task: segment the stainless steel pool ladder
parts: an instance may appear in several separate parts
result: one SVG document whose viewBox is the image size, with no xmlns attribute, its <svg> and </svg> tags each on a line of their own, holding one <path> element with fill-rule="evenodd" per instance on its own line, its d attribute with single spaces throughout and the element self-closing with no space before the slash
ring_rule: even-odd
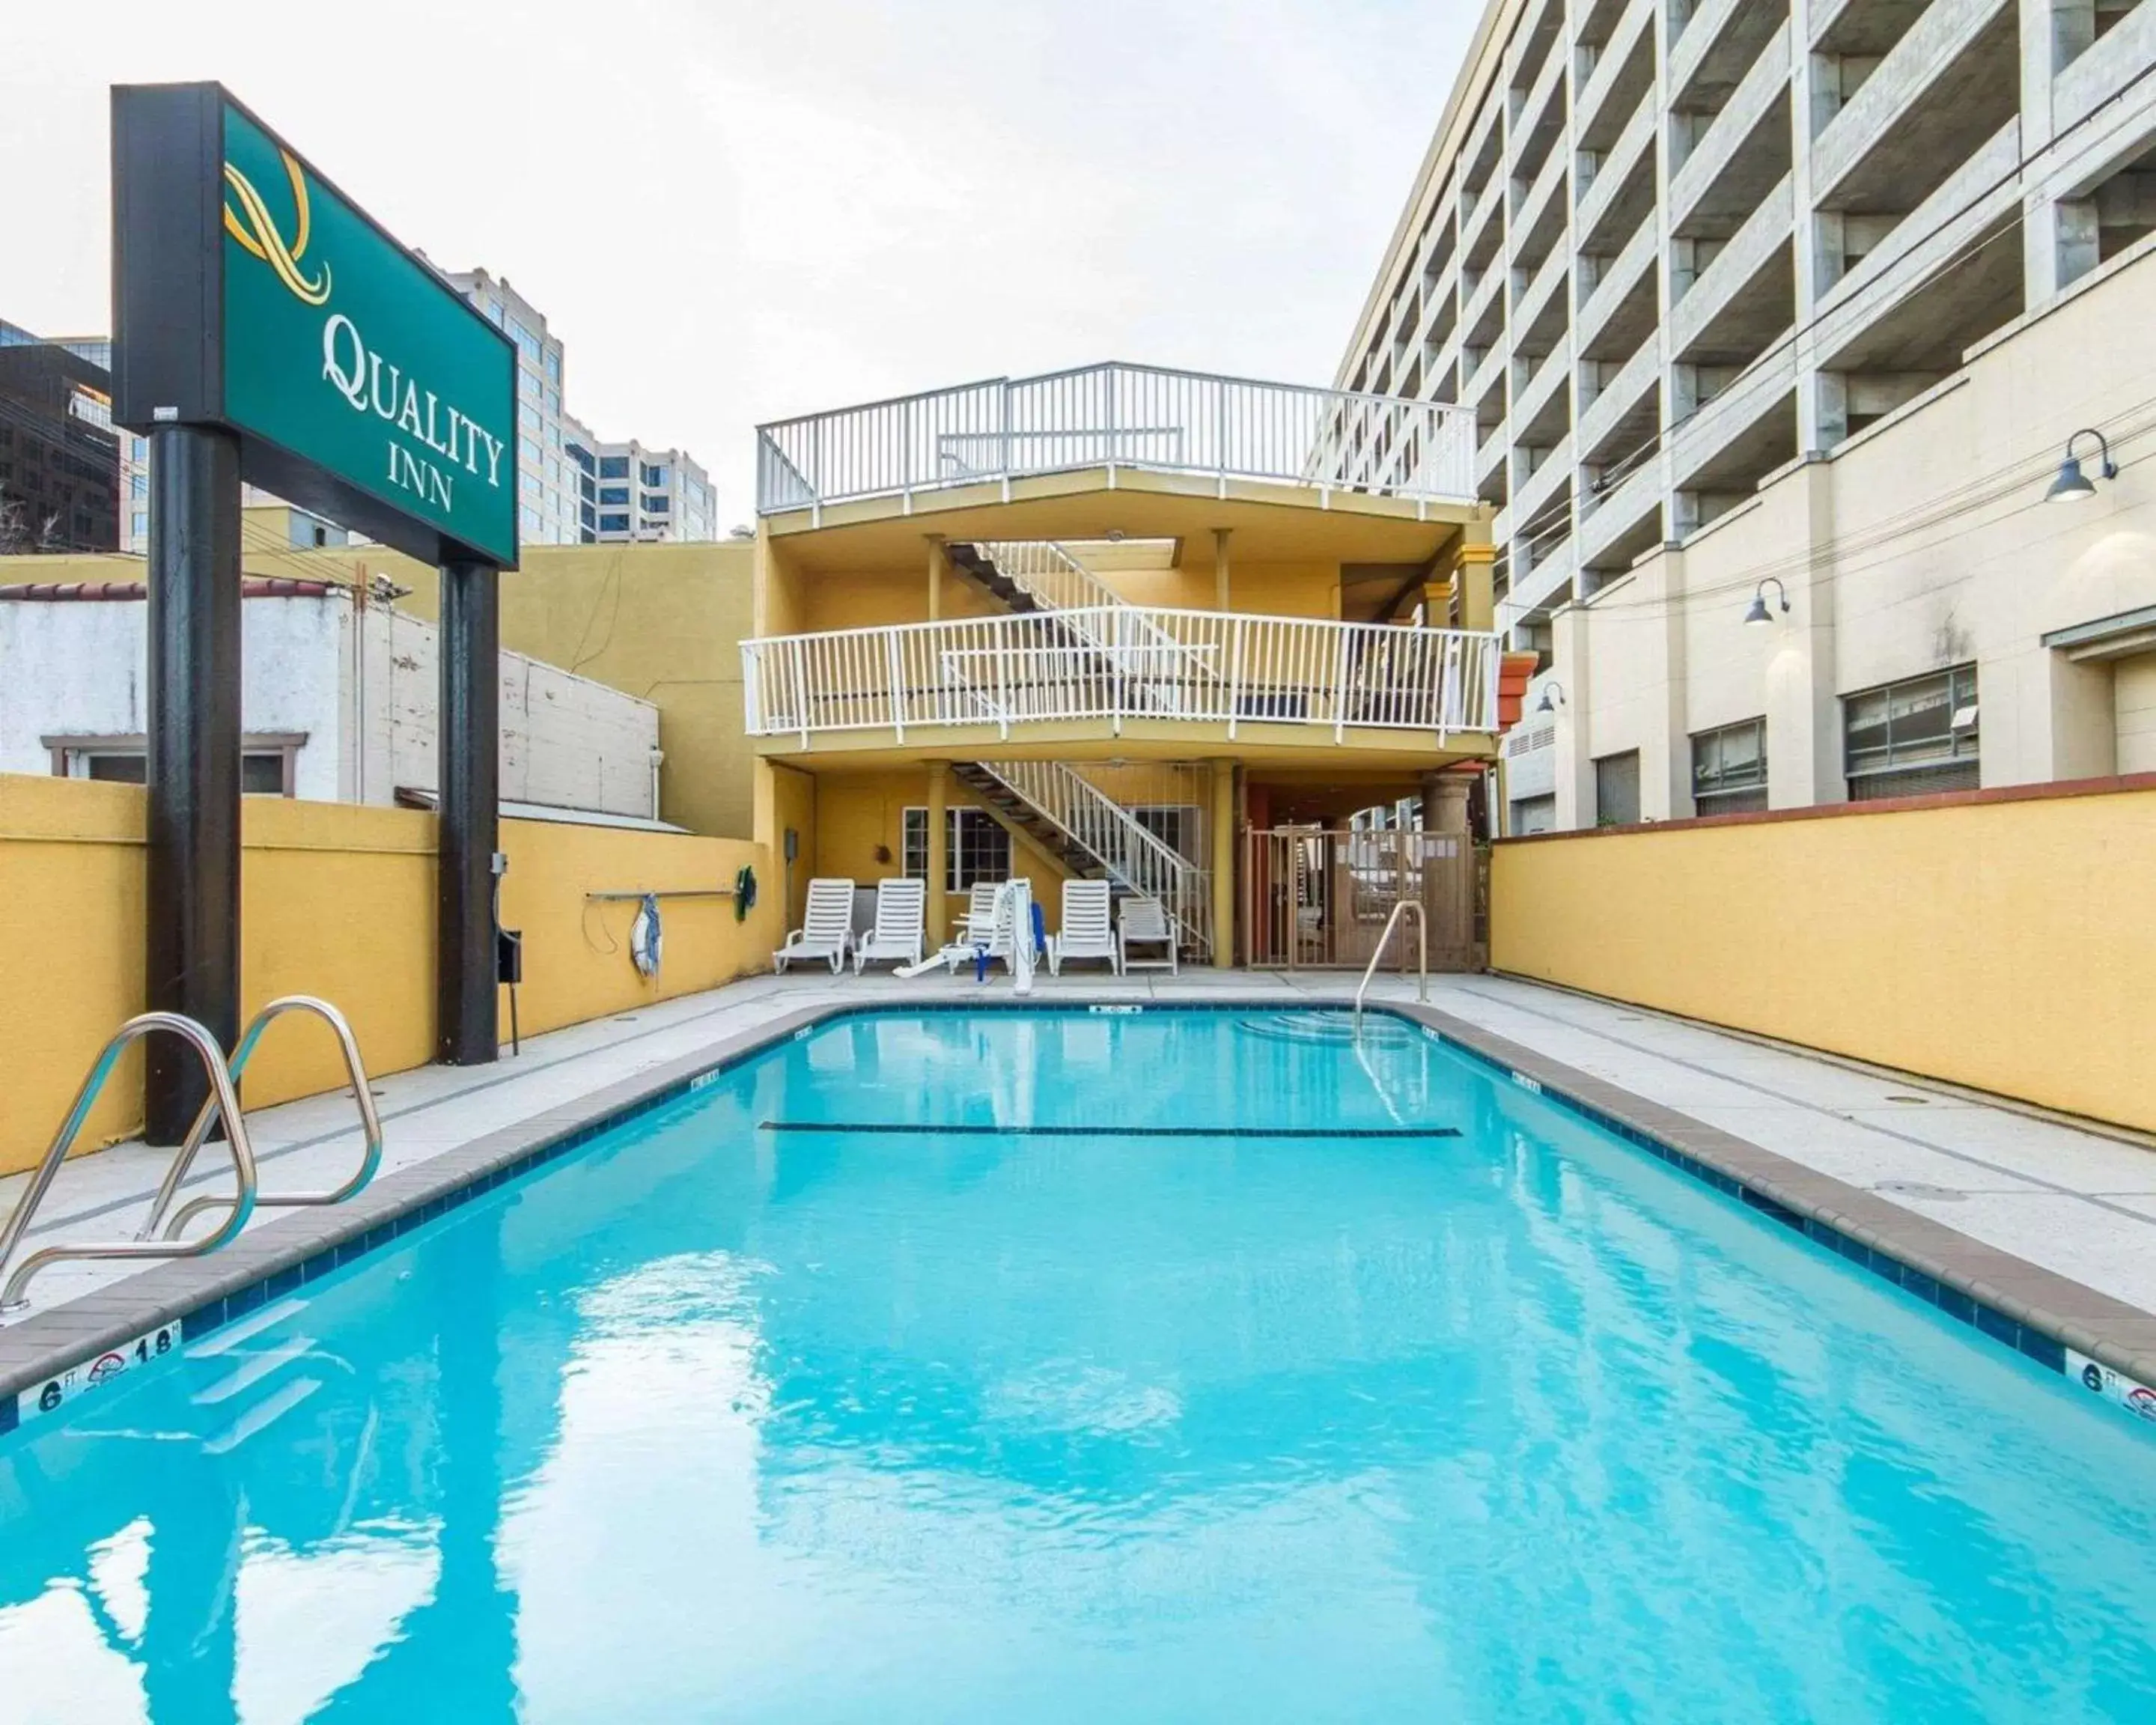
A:
<svg viewBox="0 0 2156 1725">
<path fill-rule="evenodd" d="M 362 1124 L 364 1147 L 360 1165 L 349 1179 L 332 1189 L 317 1192 L 255 1194 L 254 1205 L 266 1209 L 336 1205 L 367 1187 L 378 1168 L 383 1145 L 382 1130 L 366 1072 L 350 1024 L 334 1006 L 313 996 L 293 995 L 273 999 L 259 1012 L 245 1029 L 228 1066 L 234 1086 L 269 1024 L 290 1012 L 305 1012 L 324 1019 L 335 1034 L 352 1083 Z M 145 1242 L 155 1240 L 203 1142 L 223 1110 L 214 1092 L 199 1113 L 169 1168 L 137 1240 Z M 237 1200 L 230 1194 L 213 1194 L 194 1199 L 172 1216 L 162 1237 L 167 1242 L 181 1240 L 190 1221 L 208 1209 L 233 1206 Z"/>
<path fill-rule="evenodd" d="M 1423 906 L 1419 901 L 1403 898 L 1395 903 L 1357 989 L 1353 1003 L 1353 1024 L 1358 1034 L 1361 1025 L 1364 999 L 1375 971 L 1390 941 L 1394 929 L 1404 912 L 1414 912 L 1417 940 L 1417 958 L 1419 975 L 1418 1001 L 1427 1004 L 1427 952 L 1426 920 Z"/>
<path fill-rule="evenodd" d="M 177 1035 L 192 1049 L 205 1069 L 211 1091 L 171 1165 L 144 1229 L 132 1240 L 55 1245 L 33 1253 L 16 1266 L 0 1291 L 0 1316 L 21 1312 L 27 1305 L 26 1286 L 36 1274 L 56 1262 L 81 1260 L 186 1258 L 213 1253 L 239 1235 L 256 1208 L 335 1204 L 363 1189 L 378 1168 L 383 1137 L 351 1027 L 332 1005 L 311 997 L 290 996 L 270 1002 L 249 1024 L 229 1064 L 207 1027 L 179 1014 L 151 1011 L 127 1019 L 100 1052 L 44 1158 L 0 1234 L 0 1269 L 11 1260 L 123 1050 L 132 1043 L 159 1030 Z M 331 1024 L 354 1084 L 367 1142 L 361 1166 L 352 1178 L 330 1193 L 260 1194 L 257 1166 L 237 1094 L 236 1079 L 270 1022 L 297 1009 L 314 1013 Z M 234 1193 L 198 1199 L 182 1209 L 162 1240 L 153 1236 L 213 1123 L 223 1120 L 236 1183 Z M 228 1211 L 218 1225 L 192 1240 L 179 1237 L 196 1213 L 213 1205 Z"/>
</svg>

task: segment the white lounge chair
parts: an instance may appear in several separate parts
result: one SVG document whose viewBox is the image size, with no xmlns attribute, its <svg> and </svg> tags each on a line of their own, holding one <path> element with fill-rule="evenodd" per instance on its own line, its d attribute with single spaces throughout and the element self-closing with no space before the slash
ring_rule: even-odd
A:
<svg viewBox="0 0 2156 1725">
<path fill-rule="evenodd" d="M 1071 958 L 1101 958 L 1108 961 L 1115 974 L 1122 973 L 1122 952 L 1111 926 L 1111 886 L 1107 880 L 1067 880 L 1062 883 L 1060 932 L 1049 941 L 1049 967 L 1052 975 L 1059 975 L 1063 961 Z"/>
<path fill-rule="evenodd" d="M 997 896 L 1004 883 L 997 881 L 977 881 L 971 886 L 968 910 L 963 916 L 953 936 L 954 942 L 963 942 L 973 935 L 985 940 L 993 928 Z"/>
<path fill-rule="evenodd" d="M 1130 897 L 1122 901 L 1118 922 L 1118 946 L 1122 972 L 1126 973 L 1137 968 L 1168 968 L 1172 974 L 1179 973 L 1178 932 L 1158 900 L 1145 897 Z M 1164 947 L 1165 957 L 1142 960 L 1132 957 L 1132 945 Z"/>
<path fill-rule="evenodd" d="M 854 880 L 844 877 L 819 877 L 808 881 L 803 926 L 788 933 L 783 947 L 774 952 L 774 969 L 783 974 L 793 959 L 827 958 L 834 975 L 841 971 L 850 944 Z"/>
<path fill-rule="evenodd" d="M 988 895 L 984 914 L 978 916 L 970 910 L 950 945 L 940 952 L 954 974 L 963 965 L 974 961 L 980 948 L 985 947 L 989 961 L 1001 960 L 1009 968 L 1013 963 L 1014 896 L 1002 891 L 1004 883 L 995 883 L 984 888 L 978 884 L 973 890 L 976 903 L 980 903 L 984 891 Z"/>
<path fill-rule="evenodd" d="M 867 963 L 877 960 L 894 960 L 916 965 L 921 962 L 925 941 L 925 882 L 916 879 L 888 878 L 876 884 L 875 922 L 872 929 L 855 940 L 853 961 L 858 976 Z"/>
</svg>

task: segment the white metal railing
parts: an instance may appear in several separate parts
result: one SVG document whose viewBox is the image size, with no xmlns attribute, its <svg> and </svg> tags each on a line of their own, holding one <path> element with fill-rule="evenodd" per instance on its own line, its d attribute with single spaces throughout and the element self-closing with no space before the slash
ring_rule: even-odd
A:
<svg viewBox="0 0 2156 1725">
<path fill-rule="evenodd" d="M 1124 465 L 1232 478 L 1272 480 L 1326 489 L 1424 500 L 1474 497 L 1472 415 L 1454 405 L 1111 362 L 1029 378 L 998 378 L 759 426 L 757 508 L 765 515 L 842 501 L 1097 465 Z"/>
<path fill-rule="evenodd" d="M 1090 855 L 1116 883 L 1132 893 L 1159 900 L 1178 926 L 1185 944 L 1195 948 L 1201 957 L 1210 955 L 1211 896 L 1209 875 L 1148 829 L 1132 813 L 1075 768 L 1059 762 L 985 760 L 978 763 Z"/>
<path fill-rule="evenodd" d="M 1440 742 L 1453 733 L 1496 732 L 1501 638 L 1486 633 L 1122 606 L 850 629 L 743 640 L 744 693 L 749 734 L 819 733 L 890 730 L 902 742 L 909 728 L 994 723 L 1006 737 L 1013 723 L 1173 717 L 1227 724 L 1231 739 L 1245 721 L 1332 727 L 1337 741 L 1349 726 L 1434 733 Z"/>
<path fill-rule="evenodd" d="M 975 549 L 1041 608 L 1058 612 L 1072 640 L 1105 652 L 1131 644 L 1172 660 L 1178 651 L 1176 641 L 1132 607 L 1064 545 L 1050 541 L 978 542 Z M 1173 711 L 1173 687 L 1140 685 L 1132 692 L 1147 711 Z M 1127 612 L 1106 634 L 1096 627 L 1106 611 Z"/>
<path fill-rule="evenodd" d="M 1081 609 L 1124 605 L 1125 601 L 1068 548 L 1055 541 L 978 542 L 975 548 L 1003 574 L 1044 607 L 1059 609 Z"/>
</svg>

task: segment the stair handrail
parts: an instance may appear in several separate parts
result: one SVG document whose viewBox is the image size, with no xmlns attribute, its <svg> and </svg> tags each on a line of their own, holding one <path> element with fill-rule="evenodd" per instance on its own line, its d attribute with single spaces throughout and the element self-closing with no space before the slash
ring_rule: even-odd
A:
<svg viewBox="0 0 2156 1725">
<path fill-rule="evenodd" d="M 1045 612 L 1062 614 L 1058 620 L 1110 661 L 1120 675 L 1140 685 L 1166 683 L 1170 696 L 1185 663 L 1197 658 L 1200 650 L 1183 643 L 1125 598 L 1060 541 L 973 541 L 974 552 Z M 1159 655 L 1169 668 L 1164 671 L 1143 670 L 1144 655 Z M 1096 619 L 1109 624 L 1105 633 L 1094 626 Z M 1218 676 L 1217 668 L 1207 667 L 1208 674 Z M 1122 639 L 1127 633 L 1138 637 L 1135 641 Z"/>
<path fill-rule="evenodd" d="M 192 1241 L 172 1242 L 137 1240 L 57 1245 L 33 1252 L 16 1266 L 0 1291 L 0 1315 L 21 1311 L 28 1304 L 25 1290 L 33 1276 L 55 1262 L 85 1259 L 172 1259 L 204 1255 L 225 1245 L 244 1229 L 257 1201 L 257 1167 L 228 1065 L 214 1035 L 198 1021 L 177 1013 L 152 1011 L 131 1017 L 107 1041 L 86 1076 L 60 1127 L 0 1235 L 0 1268 L 9 1261 L 49 1192 L 60 1166 L 126 1046 L 154 1032 L 165 1031 L 180 1037 L 198 1055 L 209 1079 L 211 1101 L 228 1122 L 227 1137 L 237 1186 L 229 1213 L 219 1226 Z"/>
<path fill-rule="evenodd" d="M 335 1035 L 353 1088 L 362 1126 L 364 1147 L 359 1167 L 343 1183 L 322 1192 L 255 1193 L 253 1204 L 262 1209 L 327 1206 L 341 1203 L 367 1187 L 378 1169 L 383 1150 L 383 1131 L 353 1032 L 343 1014 L 329 1002 L 305 994 L 275 998 L 262 1008 L 247 1026 L 228 1065 L 234 1086 L 270 1024 L 288 1014 L 301 1011 L 324 1019 Z M 166 1176 L 137 1240 L 147 1241 L 160 1235 L 169 1242 L 183 1239 L 187 1224 L 207 1209 L 234 1203 L 228 1194 L 204 1194 L 183 1206 L 165 1227 L 166 1218 L 207 1136 L 221 1115 L 220 1099 L 213 1094 L 203 1105 Z"/>
<path fill-rule="evenodd" d="M 1130 890 L 1160 900 L 1196 949 L 1209 951 L 1212 937 L 1194 911 L 1210 906 L 1203 870 L 1139 823 L 1134 815 L 1066 762 L 985 761 L 976 763 L 1034 809 Z M 1080 809 L 1111 822 L 1122 839 L 1152 863 L 1161 879 L 1148 879 L 1142 868 L 1132 868 L 1131 853 L 1112 857 L 1093 834 L 1089 834 Z"/>
<path fill-rule="evenodd" d="M 1377 967 L 1383 955 L 1394 930 L 1404 911 L 1414 911 L 1416 928 L 1419 975 L 1418 1001 L 1427 1004 L 1427 926 L 1424 906 L 1419 900 L 1403 898 L 1394 904 L 1356 991 L 1353 1001 L 1353 1022 L 1355 1033 L 1359 1035 L 1363 1019 L 1364 999 Z"/>
</svg>

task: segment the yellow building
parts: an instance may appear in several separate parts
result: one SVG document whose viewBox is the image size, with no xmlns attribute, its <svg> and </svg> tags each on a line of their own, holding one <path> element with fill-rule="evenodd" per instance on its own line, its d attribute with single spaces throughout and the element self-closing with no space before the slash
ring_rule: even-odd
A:
<svg viewBox="0 0 2156 1725">
<path fill-rule="evenodd" d="M 1471 497 L 1472 424 L 1458 408 L 1111 364 L 1033 380 L 1000 380 L 762 427 L 752 638 L 742 647 L 751 743 L 781 771 L 781 817 L 795 847 L 794 896 L 811 873 L 868 881 L 903 871 L 929 878 L 931 933 L 943 934 L 974 880 L 1024 873 L 1054 921 L 1061 879 L 1101 876 L 1168 906 L 1188 954 L 1215 963 L 1349 963 L 1364 956 L 1396 896 L 1416 896 L 1434 910 L 1433 956 L 1467 947 L 1473 860 L 1466 837 L 1466 766 L 1489 759 L 1498 726 L 1502 657 L 1492 629 L 1487 511 Z M 1355 812 L 1414 798 L 1427 836 L 1346 832 Z"/>
</svg>

